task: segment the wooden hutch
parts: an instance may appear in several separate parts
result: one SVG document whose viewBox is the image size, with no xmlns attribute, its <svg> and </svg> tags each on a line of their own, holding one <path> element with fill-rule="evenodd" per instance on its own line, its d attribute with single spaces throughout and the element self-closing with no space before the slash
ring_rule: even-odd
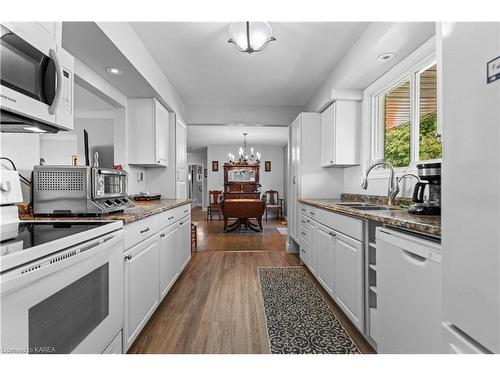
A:
<svg viewBox="0 0 500 375">
<path fill-rule="evenodd" d="M 259 164 L 257 163 L 249 164 L 251 163 L 240 162 L 242 163 L 224 163 L 224 195 L 225 199 L 238 199 L 242 198 L 253 199 L 260 199 L 259 168 Z"/>
</svg>

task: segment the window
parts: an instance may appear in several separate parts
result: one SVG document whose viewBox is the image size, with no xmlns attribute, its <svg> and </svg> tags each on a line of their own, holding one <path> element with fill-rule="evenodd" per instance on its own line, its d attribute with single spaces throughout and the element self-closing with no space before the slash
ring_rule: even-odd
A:
<svg viewBox="0 0 500 375">
<path fill-rule="evenodd" d="M 410 85 L 410 80 L 408 79 L 377 98 L 382 110 L 378 112 L 384 117 L 378 120 L 384 125 L 384 153 L 385 159 L 395 167 L 402 167 L 409 166 L 410 162 L 410 102 L 411 98 Z"/>
<path fill-rule="evenodd" d="M 437 139 L 438 128 L 437 103 L 437 74 L 434 45 L 429 41 L 422 49 L 415 52 L 365 90 L 366 109 L 369 109 L 371 142 L 370 161 L 384 160 L 399 168 L 413 168 L 417 163 L 441 159 L 442 155 L 441 143 Z"/>
<path fill-rule="evenodd" d="M 442 157 L 442 148 L 436 137 L 437 131 L 437 75 L 436 64 L 433 64 L 432 66 L 419 73 L 419 123 L 419 161 L 438 159 Z"/>
</svg>

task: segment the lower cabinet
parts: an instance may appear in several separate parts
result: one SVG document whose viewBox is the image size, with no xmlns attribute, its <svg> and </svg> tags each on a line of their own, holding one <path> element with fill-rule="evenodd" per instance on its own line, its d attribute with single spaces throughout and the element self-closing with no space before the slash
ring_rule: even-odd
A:
<svg viewBox="0 0 500 375">
<path fill-rule="evenodd" d="M 180 270 L 184 269 L 191 257 L 191 217 L 189 216 L 179 221 L 179 234 L 180 232 L 179 249 L 180 261 L 179 266 Z"/>
<path fill-rule="evenodd" d="M 333 271 L 333 284 L 335 288 L 334 299 L 339 306 L 359 330 L 363 331 L 363 243 L 335 231 L 334 248 Z"/>
<path fill-rule="evenodd" d="M 315 244 L 315 250 L 317 261 L 316 276 L 318 280 L 328 293 L 332 296 L 334 295 L 334 286 L 333 282 L 334 278 L 334 234 L 333 230 L 320 224 L 314 226 L 315 230 L 315 241 L 312 242 Z"/>
<path fill-rule="evenodd" d="M 168 228 L 160 232 L 159 256 L 160 300 L 164 298 L 175 281 L 180 272 L 179 262 L 180 256 L 180 248 L 179 244 L 180 240 L 179 231 L 179 227 L 177 224 L 173 224 Z"/>
<path fill-rule="evenodd" d="M 363 333 L 364 323 L 363 285 L 364 275 L 363 269 L 364 249 L 363 242 L 342 233 L 336 228 L 325 225 L 333 222 L 337 223 L 339 228 L 348 228 L 352 227 L 351 221 L 356 220 L 351 217 L 345 217 L 345 224 L 341 215 L 335 214 L 335 220 L 329 220 L 329 213 L 317 211 L 323 215 L 315 215 L 319 217 L 308 216 L 310 220 L 310 242 L 302 241 L 300 251 L 300 257 L 318 281 L 329 294 L 357 328 Z M 361 221 L 355 223 L 362 226 Z"/>
<path fill-rule="evenodd" d="M 124 292 L 125 290 L 124 335 L 124 341 L 125 351 L 130 347 L 142 328 L 155 310 L 159 303 L 159 295 L 158 291 L 159 279 L 159 269 L 158 265 L 159 249 L 159 242 L 157 236 L 154 236 L 125 252 L 125 270 L 124 275 L 125 279 Z"/>
<path fill-rule="evenodd" d="M 191 258 L 191 216 L 184 216 L 186 211 L 182 211 L 176 222 L 169 222 L 168 218 L 175 214 L 164 215 L 167 220 L 161 217 L 157 217 L 159 229 L 164 225 L 169 225 L 165 228 L 155 232 L 148 230 L 150 237 L 138 243 L 140 239 L 135 241 L 136 245 L 125 251 L 124 258 L 124 314 L 123 337 L 123 347 L 124 353 L 128 350 L 167 293 Z M 131 238 L 135 230 L 142 228 L 143 224 L 139 225 L 132 225 L 128 228 Z"/>
</svg>

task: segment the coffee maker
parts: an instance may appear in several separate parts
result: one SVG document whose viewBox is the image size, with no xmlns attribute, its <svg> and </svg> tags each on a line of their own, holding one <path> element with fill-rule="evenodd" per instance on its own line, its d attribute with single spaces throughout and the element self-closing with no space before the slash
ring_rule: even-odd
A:
<svg viewBox="0 0 500 375">
<path fill-rule="evenodd" d="M 417 174 L 421 181 L 417 182 L 414 189 L 413 200 L 414 204 L 410 207 L 409 212 L 414 214 L 427 215 L 440 215 L 441 211 L 441 163 L 426 163 L 417 165 Z"/>
</svg>

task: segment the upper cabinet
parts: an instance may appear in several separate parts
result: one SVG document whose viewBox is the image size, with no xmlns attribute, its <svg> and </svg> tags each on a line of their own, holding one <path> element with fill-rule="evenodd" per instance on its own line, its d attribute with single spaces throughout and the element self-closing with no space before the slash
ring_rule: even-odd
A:
<svg viewBox="0 0 500 375">
<path fill-rule="evenodd" d="M 341 167 L 359 165 L 360 153 L 360 134 L 361 112 L 361 105 L 359 101 L 347 100 L 337 100 L 321 113 L 321 167 L 340 166 Z"/>
<path fill-rule="evenodd" d="M 150 167 L 168 167 L 169 124 L 169 113 L 155 98 L 135 98 L 128 100 L 127 106 L 128 148 L 128 163 Z"/>
</svg>

